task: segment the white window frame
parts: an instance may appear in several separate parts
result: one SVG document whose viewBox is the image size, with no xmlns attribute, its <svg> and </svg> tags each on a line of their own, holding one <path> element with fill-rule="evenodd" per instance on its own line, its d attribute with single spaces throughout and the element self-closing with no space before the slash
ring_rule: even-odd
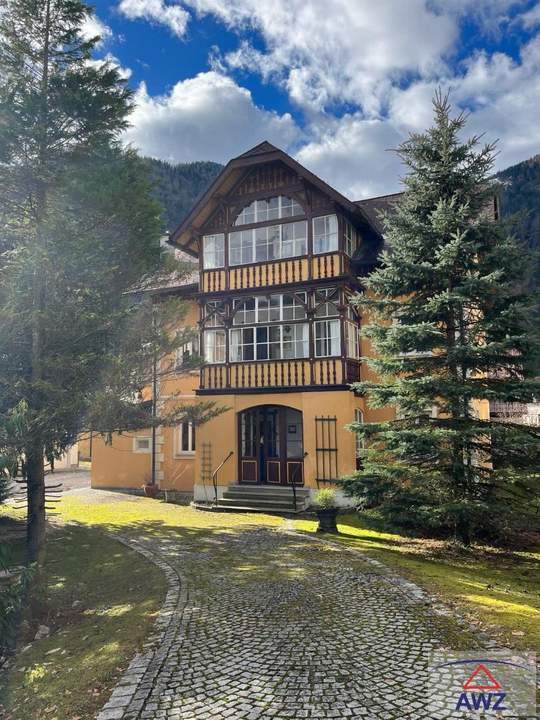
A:
<svg viewBox="0 0 540 720">
<path fill-rule="evenodd" d="M 206 301 L 204 308 L 204 312 L 205 326 L 210 327 L 224 327 L 224 322 L 223 317 L 226 312 L 225 305 L 220 301 Z"/>
<path fill-rule="evenodd" d="M 238 327 L 248 326 L 256 324 L 267 324 L 271 322 L 291 322 L 295 320 L 305 320 L 307 316 L 305 292 L 276 294 L 268 296 L 251 296 L 244 298 L 233 298 L 233 326 Z M 245 309 L 240 305 L 253 301 L 254 308 Z M 292 298 L 294 302 L 285 305 L 285 298 Z M 285 317 L 285 312 L 291 309 L 291 317 Z M 248 312 L 253 319 L 240 320 L 246 318 Z M 300 296 L 303 300 L 304 304 L 299 300 Z M 235 312 L 236 307 L 240 308 Z M 277 303 L 275 298 L 279 299 Z"/>
<path fill-rule="evenodd" d="M 358 325 L 350 320 L 345 320 L 345 332 L 346 352 L 347 358 L 360 359 L 360 352 L 359 329 Z"/>
<path fill-rule="evenodd" d="M 278 325 L 256 325 L 246 326 L 242 325 L 231 328 L 229 339 L 230 362 L 255 362 L 274 361 L 294 359 L 305 359 L 309 357 L 309 322 L 285 323 Z M 291 328 L 292 336 L 290 340 L 285 340 L 284 328 Z M 291 345 L 293 351 L 293 355 L 285 355 L 285 347 Z M 266 348 L 265 357 L 257 357 L 259 348 Z M 252 358 L 244 358 L 246 347 L 251 349 Z M 249 341 L 244 340 L 244 336 L 252 334 L 253 339 Z M 266 340 L 259 340 L 258 336 L 266 335 Z M 296 351 L 300 345 L 302 349 L 299 355 Z M 272 358 L 272 348 L 277 351 Z M 271 340 L 271 335 L 279 336 Z M 240 342 L 235 338 L 241 338 Z"/>
<path fill-rule="evenodd" d="M 234 267 L 242 265 L 254 264 L 264 262 L 272 262 L 277 260 L 303 256 L 307 254 L 307 245 L 308 229 L 306 220 L 300 220 L 289 223 L 265 226 L 258 228 L 253 228 L 245 230 L 235 230 L 230 232 L 228 236 L 229 250 L 229 265 Z M 283 248 L 284 244 L 292 243 L 292 254 L 284 253 Z M 288 228 L 293 234 L 292 238 L 284 240 L 284 228 Z M 266 247 L 266 257 L 257 256 L 257 250 Z M 277 235 L 270 246 L 268 238 L 277 230 Z M 266 234 L 263 243 L 257 241 L 257 234 Z M 240 243 L 238 248 L 233 248 L 233 240 L 236 240 L 239 235 Z M 297 234 L 300 225 L 302 225 L 304 234 Z M 274 253 L 273 257 L 269 257 L 269 250 L 271 246 Z M 237 254 L 239 259 L 234 258 Z"/>
<path fill-rule="evenodd" d="M 225 263 L 225 237 L 224 233 L 214 233 L 216 234 L 204 235 L 203 238 L 203 269 L 214 269 L 224 267 Z M 208 248 L 211 240 L 214 244 L 213 249 Z M 219 241 L 220 246 L 216 245 Z"/>
<path fill-rule="evenodd" d="M 225 329 L 219 328 L 205 330 L 203 335 L 204 351 L 205 364 L 221 364 L 226 362 L 226 333 Z M 222 343 L 217 343 L 215 339 L 214 339 L 213 343 L 209 343 L 209 337 L 217 338 L 219 334 L 223 338 Z M 223 359 L 215 359 L 218 354 L 217 350 L 220 350 L 219 355 Z M 212 354 L 210 357 L 210 348 L 212 350 Z"/>
<path fill-rule="evenodd" d="M 339 318 L 318 320 L 314 322 L 314 333 L 315 357 L 319 358 L 324 357 L 335 357 L 341 355 L 341 324 Z M 319 328 L 323 328 L 327 331 L 318 338 Z M 319 344 L 323 344 L 323 348 L 318 348 Z"/>
<path fill-rule="evenodd" d="M 345 253 L 350 257 L 352 257 L 358 245 L 358 235 L 356 230 L 352 224 L 348 220 L 344 220 L 344 243 Z"/>
<path fill-rule="evenodd" d="M 314 297 L 315 318 L 320 319 L 340 316 L 339 315 L 339 311 L 340 297 L 339 290 L 335 288 L 323 288 L 315 290 Z M 335 311 L 329 312 L 329 306 L 332 305 L 335 307 Z M 321 297 L 327 298 L 323 303 Z"/>
<path fill-rule="evenodd" d="M 152 437 L 148 436 L 137 436 L 133 438 L 133 453 L 140 454 L 150 454 L 152 451 Z M 148 442 L 148 447 L 144 448 L 145 447 L 141 448 L 140 441 Z"/>
<path fill-rule="evenodd" d="M 280 195 L 256 200 L 245 206 L 238 215 L 234 223 L 234 227 L 255 223 L 305 215 L 304 210 L 298 201 L 294 198 Z M 271 217 L 268 211 L 268 202 L 278 199 L 277 208 L 277 216 Z M 266 202 L 266 208 L 261 204 Z M 247 221 L 246 217 L 253 218 Z M 294 208 L 298 211 L 293 213 Z M 286 212 L 290 208 L 291 212 Z"/>
<path fill-rule="evenodd" d="M 338 251 L 339 247 L 339 228 L 338 219 L 336 214 L 320 216 L 312 218 L 313 240 L 313 254 L 321 254 Z M 325 229 L 323 233 L 316 231 L 316 227 L 319 221 L 324 221 Z M 333 223 L 334 228 L 330 227 Z"/>
<path fill-rule="evenodd" d="M 195 428 L 192 422 L 183 422 L 178 425 L 176 429 L 176 449 L 175 456 L 194 456 L 196 449 L 196 433 Z M 185 425 L 187 425 L 187 429 L 188 449 L 183 449 L 183 433 Z"/>
</svg>

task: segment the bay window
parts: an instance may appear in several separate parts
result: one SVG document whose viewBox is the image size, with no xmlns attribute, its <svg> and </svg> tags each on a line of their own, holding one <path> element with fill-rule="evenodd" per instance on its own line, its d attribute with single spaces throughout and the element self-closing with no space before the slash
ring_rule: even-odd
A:
<svg viewBox="0 0 540 720">
<path fill-rule="evenodd" d="M 333 214 L 314 218 L 313 221 L 313 253 L 318 254 L 334 251 L 338 249 L 338 225 L 337 216 Z"/>
<path fill-rule="evenodd" d="M 225 243 L 225 237 L 223 233 L 216 234 L 203 236 L 203 265 L 204 269 L 211 269 L 223 267 L 225 259 L 224 253 Z"/>
<path fill-rule="evenodd" d="M 224 318 L 226 314 L 226 304 L 222 301 L 209 301 L 205 303 L 204 310 L 205 326 L 224 326 Z"/>
<path fill-rule="evenodd" d="M 204 354 L 205 362 L 211 364 L 221 363 L 225 362 L 226 349 L 225 330 L 223 329 L 215 329 L 211 330 L 206 330 L 203 335 L 204 341 Z"/>
<path fill-rule="evenodd" d="M 322 320 L 314 322 L 315 330 L 315 357 L 339 356 L 341 354 L 340 341 L 340 323 L 339 319 L 333 319 L 331 320 Z"/>
<path fill-rule="evenodd" d="M 354 323 L 346 320 L 345 325 L 345 331 L 346 353 L 348 358 L 359 359 L 360 355 L 359 338 L 359 327 Z"/>
<path fill-rule="evenodd" d="M 307 252 L 307 223 L 304 221 L 285 224 L 281 226 L 281 234 L 280 257 L 285 258 L 305 255 Z"/>
<path fill-rule="evenodd" d="M 234 231 L 229 234 L 229 261 L 231 266 L 259 262 L 263 262 L 307 254 L 307 224 L 305 220 L 281 225 L 268 226 L 246 230 Z"/>
<path fill-rule="evenodd" d="M 250 230 L 231 232 L 229 235 L 229 261 L 230 265 L 239 265 L 254 262 L 254 233 Z"/>
<path fill-rule="evenodd" d="M 233 300 L 233 325 L 240 325 L 291 320 L 300 320 L 306 317 L 305 303 L 307 294 L 303 293 L 263 296 L 238 299 Z"/>
<path fill-rule="evenodd" d="M 315 316 L 321 318 L 335 316 L 339 314 L 338 306 L 339 302 L 339 292 L 337 288 L 325 288 L 323 289 L 317 289 L 315 293 Z"/>
<path fill-rule="evenodd" d="M 230 358 L 231 362 L 262 360 L 274 360 L 300 358 L 308 357 L 309 347 L 309 327 L 307 323 L 235 328 L 230 330 Z"/>
</svg>

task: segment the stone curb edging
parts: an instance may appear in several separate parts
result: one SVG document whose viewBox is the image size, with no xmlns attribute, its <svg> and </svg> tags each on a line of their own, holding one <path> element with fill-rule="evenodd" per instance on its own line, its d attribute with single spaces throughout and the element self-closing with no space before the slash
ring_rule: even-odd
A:
<svg viewBox="0 0 540 720">
<path fill-rule="evenodd" d="M 114 689 L 109 699 L 97 716 L 97 720 L 137 720 L 152 690 L 154 682 L 167 656 L 182 618 L 182 612 L 187 600 L 187 588 L 185 580 L 175 568 L 138 542 L 127 537 L 109 534 L 111 538 L 139 553 L 162 570 L 166 576 L 168 588 L 164 602 L 158 613 L 152 632 L 143 645 L 143 651 L 136 654 Z"/>
<path fill-rule="evenodd" d="M 411 602 L 423 605 L 426 610 L 434 615 L 447 617 L 453 620 L 466 631 L 473 632 L 484 648 L 494 650 L 501 647 L 500 643 L 493 639 L 484 630 L 480 630 L 474 623 L 454 609 L 448 606 L 437 596 L 428 592 L 416 584 L 404 578 L 392 568 L 381 562 L 368 556 L 362 551 L 339 542 L 315 536 L 308 535 L 289 527 L 275 529 L 274 531 L 309 540 L 354 554 L 359 557 L 368 564 L 382 572 L 381 576 L 385 581 L 399 589 Z"/>
</svg>

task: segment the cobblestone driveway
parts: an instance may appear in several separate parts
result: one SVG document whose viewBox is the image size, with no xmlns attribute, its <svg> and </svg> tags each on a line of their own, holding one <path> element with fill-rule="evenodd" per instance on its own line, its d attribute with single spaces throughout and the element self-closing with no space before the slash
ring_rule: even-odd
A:
<svg viewBox="0 0 540 720">
<path fill-rule="evenodd" d="M 169 575 L 170 590 L 159 634 L 150 640 L 145 654 L 136 658 L 100 716 L 100 720 L 136 718 L 255 720 L 259 718 L 353 718 L 396 720 L 415 718 L 426 720 L 422 687 L 429 650 L 463 642 L 465 632 L 453 620 L 431 613 L 424 600 L 397 583 L 393 577 L 359 555 L 309 539 L 266 528 L 253 528 L 239 532 L 196 533 L 183 539 L 137 538 L 138 547 L 158 560 Z"/>
</svg>

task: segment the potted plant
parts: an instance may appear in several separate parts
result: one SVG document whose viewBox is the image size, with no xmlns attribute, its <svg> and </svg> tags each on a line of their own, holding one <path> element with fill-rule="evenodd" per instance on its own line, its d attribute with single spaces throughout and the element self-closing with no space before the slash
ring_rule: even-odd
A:
<svg viewBox="0 0 540 720">
<path fill-rule="evenodd" d="M 320 490 L 316 493 L 314 503 L 319 522 L 317 532 L 321 532 L 338 533 L 336 521 L 338 510 L 336 493 L 334 489 L 327 488 Z"/>
</svg>

